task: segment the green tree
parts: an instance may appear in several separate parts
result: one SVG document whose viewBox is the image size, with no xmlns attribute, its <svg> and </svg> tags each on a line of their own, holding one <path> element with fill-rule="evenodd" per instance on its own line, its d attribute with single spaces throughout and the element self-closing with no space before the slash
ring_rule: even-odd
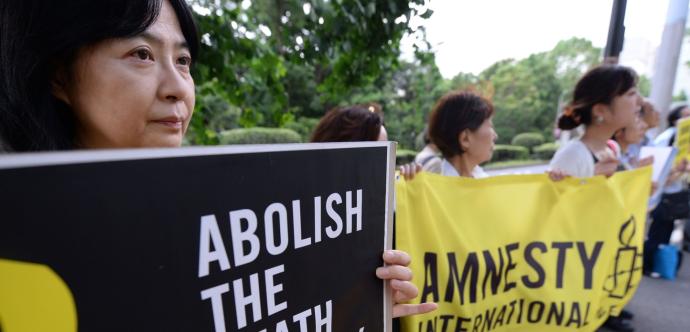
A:
<svg viewBox="0 0 690 332">
<path fill-rule="evenodd" d="M 198 94 L 203 95 L 206 90 L 225 91 L 221 96 L 229 104 L 242 110 L 237 124 L 242 127 L 265 126 L 284 126 L 300 117 L 318 118 L 329 108 L 340 103 L 354 89 L 371 85 L 383 74 L 395 70 L 398 64 L 400 38 L 406 33 L 418 33 L 424 36 L 423 27 L 409 27 L 410 18 L 416 14 L 426 19 L 433 13 L 423 8 L 425 0 L 379 0 L 367 2 L 359 0 L 318 0 L 307 2 L 292 0 L 257 0 L 240 2 L 227 0 L 192 0 L 196 19 L 202 32 L 202 49 L 193 73 L 198 83 L 213 82 L 213 89 L 197 89 Z M 213 106 L 201 98 L 196 110 L 198 120 L 193 122 L 192 141 L 199 144 L 217 143 L 210 135 L 208 125 L 212 120 Z M 416 47 L 422 52 L 429 48 L 424 37 Z"/>
<path fill-rule="evenodd" d="M 597 64 L 600 58 L 601 50 L 595 47 L 586 39 L 572 38 L 558 43 L 551 51 L 533 54 L 526 58 L 518 61 L 510 59 L 499 61 L 480 73 L 479 80 L 483 82 L 485 95 L 492 98 L 496 111 L 494 122 L 500 143 L 508 144 L 515 135 L 527 132 L 541 132 L 548 141 L 553 137 L 552 132 L 559 109 L 567 100 L 577 81 L 586 71 Z"/>
</svg>

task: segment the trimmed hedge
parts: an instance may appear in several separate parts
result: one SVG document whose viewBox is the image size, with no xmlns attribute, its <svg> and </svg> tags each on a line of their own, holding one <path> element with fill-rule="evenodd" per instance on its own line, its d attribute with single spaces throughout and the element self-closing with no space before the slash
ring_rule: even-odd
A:
<svg viewBox="0 0 690 332">
<path fill-rule="evenodd" d="M 531 150 L 535 147 L 544 144 L 545 140 L 541 133 L 532 132 L 530 133 L 522 133 L 517 135 L 512 139 L 511 144 L 517 146 L 521 146 Z"/>
<path fill-rule="evenodd" d="M 241 144 L 268 144 L 291 143 L 299 143 L 302 141 L 300 135 L 293 130 L 282 128 L 269 128 L 256 127 L 252 128 L 241 128 L 224 131 L 219 134 L 219 142 L 224 145 Z"/>
<path fill-rule="evenodd" d="M 399 150 L 396 150 L 396 165 L 402 165 L 407 164 L 413 162 L 416 156 L 417 152 L 412 150 L 401 149 L 397 149 Z"/>
<path fill-rule="evenodd" d="M 293 130 L 299 134 L 302 138 L 302 142 L 309 142 L 312 133 L 314 129 L 318 123 L 320 119 L 318 118 L 311 118 L 303 117 L 294 121 L 286 123 L 284 126 L 284 128 Z"/>
<path fill-rule="evenodd" d="M 545 143 L 538 146 L 533 149 L 533 153 L 536 158 L 542 160 L 550 160 L 558 149 L 558 144 L 554 142 L 550 143 Z"/>
<path fill-rule="evenodd" d="M 529 151 L 526 147 L 509 145 L 496 145 L 494 149 L 493 155 L 491 161 L 494 162 L 513 160 L 521 160 L 528 159 L 529 155 Z"/>
</svg>

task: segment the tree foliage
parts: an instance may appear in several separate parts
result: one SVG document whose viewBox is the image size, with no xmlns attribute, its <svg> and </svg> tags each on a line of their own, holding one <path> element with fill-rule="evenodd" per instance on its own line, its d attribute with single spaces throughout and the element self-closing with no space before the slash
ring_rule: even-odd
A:
<svg viewBox="0 0 690 332">
<path fill-rule="evenodd" d="M 384 73 L 394 70 L 398 64 L 400 40 L 405 33 L 423 33 L 423 28 L 408 26 L 409 19 L 416 14 L 428 18 L 432 12 L 421 9 L 425 0 L 379 0 L 373 1 L 351 0 L 315 0 L 308 2 L 292 0 L 254 0 L 250 1 L 212 0 L 191 0 L 201 32 L 202 48 L 193 74 L 199 84 L 195 120 L 192 124 L 192 142 L 199 144 L 217 144 L 216 114 L 228 108 L 218 98 L 241 111 L 235 126 L 245 127 L 262 126 L 282 127 L 300 117 L 319 117 L 329 108 L 339 103 L 353 89 L 370 85 Z M 418 47 L 421 51 L 428 48 L 423 37 Z M 208 93 L 213 93 L 217 99 L 202 98 Z"/>
<path fill-rule="evenodd" d="M 598 63 L 602 51 L 586 40 L 577 38 L 561 41 L 550 51 L 533 54 L 521 60 L 508 59 L 497 62 L 479 74 L 460 73 L 451 79 L 444 79 L 440 73 L 421 26 L 410 26 L 411 16 L 431 17 L 432 12 L 424 9 L 425 0 L 313 0 L 308 2 L 292 0 L 191 0 L 202 37 L 202 48 L 194 68 L 194 76 L 197 83 L 197 102 L 188 140 L 193 144 L 218 144 L 221 132 L 235 128 L 278 127 L 294 129 L 306 142 L 318 119 L 333 106 L 376 102 L 382 106 L 390 139 L 398 141 L 403 149 L 417 149 L 430 112 L 439 98 L 450 90 L 471 89 L 492 100 L 496 109 L 494 120 L 500 143 L 509 144 L 515 135 L 528 132 L 539 132 L 550 142 L 558 111 L 567 100 L 577 79 L 589 68 Z M 400 60 L 400 41 L 405 33 L 418 35 L 414 60 Z"/>
</svg>

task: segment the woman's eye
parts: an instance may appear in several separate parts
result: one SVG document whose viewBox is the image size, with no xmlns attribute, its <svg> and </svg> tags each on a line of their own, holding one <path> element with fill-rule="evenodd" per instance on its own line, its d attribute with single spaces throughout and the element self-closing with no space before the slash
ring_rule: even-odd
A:
<svg viewBox="0 0 690 332">
<path fill-rule="evenodd" d="M 179 63 L 177 64 L 188 67 L 191 66 L 191 62 L 192 62 L 191 58 L 187 56 L 183 56 L 185 57 L 180 57 L 177 62 Z"/>
<path fill-rule="evenodd" d="M 152 57 L 151 53 L 147 50 L 142 49 L 134 52 L 133 54 L 137 59 L 146 61 L 147 60 L 153 60 Z"/>
</svg>

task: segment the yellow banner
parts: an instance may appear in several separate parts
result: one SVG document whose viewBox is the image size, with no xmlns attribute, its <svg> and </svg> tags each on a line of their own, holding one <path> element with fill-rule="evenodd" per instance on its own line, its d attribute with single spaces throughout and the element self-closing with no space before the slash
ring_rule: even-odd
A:
<svg viewBox="0 0 690 332">
<path fill-rule="evenodd" d="M 687 159 L 690 155 L 690 118 L 678 120 L 676 126 L 677 130 L 675 140 L 675 144 L 678 149 L 678 153 L 675 162 L 678 163 L 683 159 Z"/>
<path fill-rule="evenodd" d="M 642 169 L 619 173 L 610 178 L 570 179 L 554 183 L 545 175 L 502 176 L 478 180 L 423 173 L 411 181 L 397 181 L 396 186 L 397 211 L 396 228 L 396 247 L 410 253 L 413 259 L 411 267 L 415 276 L 414 282 L 420 290 L 419 301 L 437 301 L 439 309 L 431 313 L 402 319 L 403 331 L 594 331 L 610 314 L 616 315 L 631 298 L 641 278 L 642 250 L 647 202 L 650 191 L 651 167 Z"/>
</svg>

